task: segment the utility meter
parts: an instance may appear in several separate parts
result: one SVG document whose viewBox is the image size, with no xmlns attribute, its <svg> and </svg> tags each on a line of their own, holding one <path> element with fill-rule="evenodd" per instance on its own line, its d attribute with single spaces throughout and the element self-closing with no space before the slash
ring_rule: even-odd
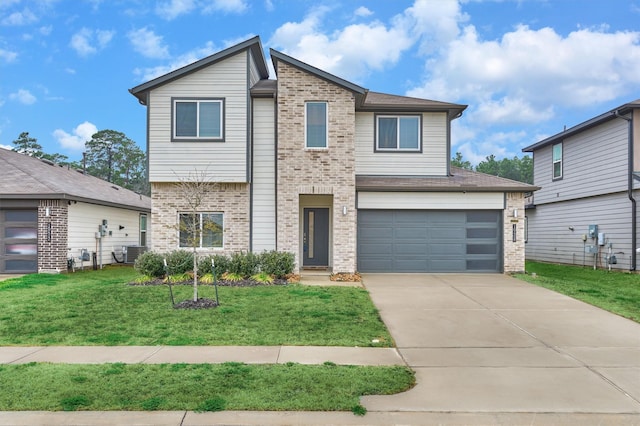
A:
<svg viewBox="0 0 640 426">
<path fill-rule="evenodd" d="M 597 237 L 598 229 L 598 225 L 589 225 L 588 232 L 588 236 L 589 238 L 594 239 Z"/>
</svg>

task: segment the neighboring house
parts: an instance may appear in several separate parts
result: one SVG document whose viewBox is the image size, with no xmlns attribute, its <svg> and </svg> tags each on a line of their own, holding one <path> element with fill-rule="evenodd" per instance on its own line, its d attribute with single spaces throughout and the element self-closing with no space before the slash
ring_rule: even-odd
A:
<svg viewBox="0 0 640 426">
<path fill-rule="evenodd" d="M 526 213 L 528 220 L 528 240 L 526 244 L 526 257 L 531 260 L 593 266 L 624 270 L 636 270 L 637 228 L 636 200 L 638 196 L 638 177 L 635 172 L 640 171 L 640 99 L 600 115 L 523 149 L 534 154 L 534 183 L 542 188 L 528 202 Z"/>
<path fill-rule="evenodd" d="M 459 117 L 467 106 L 373 92 L 274 50 L 269 52 L 278 80 L 269 79 L 268 67 L 258 36 L 129 90 L 147 109 L 149 179 L 152 190 L 153 249 L 162 252 L 180 248 L 190 238 L 186 231 L 177 231 L 179 221 L 197 221 L 203 228 L 201 252 L 226 253 L 277 249 L 295 254 L 296 269 L 317 268 L 338 272 L 507 272 L 524 270 L 524 192 L 536 189 L 530 185 L 450 167 L 450 122 Z M 175 183 L 197 172 L 207 171 L 213 184 L 200 211 L 195 217 L 180 200 Z M 217 223 L 217 231 L 201 224 Z"/>
<path fill-rule="evenodd" d="M 0 273 L 58 272 L 67 270 L 67 258 L 74 258 L 77 266 L 90 267 L 93 263 L 93 253 L 96 253 L 96 265 L 115 263 L 113 252 L 117 261 L 132 260 L 131 255 L 140 251 L 139 247 L 148 245 L 147 215 L 151 212 L 150 198 L 94 177 L 69 168 L 4 149 L 0 149 L 0 257 Z M 137 246 L 125 256 L 122 247 Z M 84 250 L 84 260 L 80 259 Z"/>
</svg>

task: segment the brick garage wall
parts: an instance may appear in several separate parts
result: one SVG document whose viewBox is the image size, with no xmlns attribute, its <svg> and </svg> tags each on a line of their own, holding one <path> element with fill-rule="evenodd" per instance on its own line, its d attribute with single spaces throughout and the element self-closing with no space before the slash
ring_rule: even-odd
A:
<svg viewBox="0 0 640 426">
<path fill-rule="evenodd" d="M 249 184 L 221 183 L 211 183 L 204 196 L 202 205 L 199 209 L 200 212 L 222 212 L 224 216 L 224 249 L 199 249 L 203 253 L 231 253 L 249 250 Z M 151 188 L 152 207 L 151 220 L 152 237 L 151 242 L 151 250 L 162 253 L 171 251 L 179 248 L 178 217 L 179 213 L 187 212 L 186 204 L 174 183 L 152 183 Z"/>
<path fill-rule="evenodd" d="M 38 210 L 38 272 L 63 272 L 67 270 L 68 234 L 68 205 L 66 201 L 62 200 L 40 200 Z M 47 208 L 50 214 L 47 216 Z"/>
<path fill-rule="evenodd" d="M 318 194 L 333 195 L 332 222 L 333 247 L 332 266 L 334 272 L 354 272 L 356 267 L 356 220 L 355 197 L 355 99 L 353 93 L 280 61 L 277 65 L 278 80 L 277 109 L 278 138 L 277 163 L 277 212 L 278 216 L 277 235 L 277 249 L 295 254 L 297 269 L 300 265 L 300 224 L 299 195 L 304 194 Z M 305 101 L 328 101 L 328 150 L 305 150 Z M 342 214 L 343 206 L 347 206 L 347 215 Z"/>
<path fill-rule="evenodd" d="M 524 272 L 525 266 L 524 217 L 525 212 L 524 205 L 524 193 L 506 193 L 506 207 L 503 218 L 504 228 L 504 272 L 509 273 Z M 513 243 L 513 225 L 516 225 L 516 241 Z M 518 212 L 518 218 L 512 216 L 515 208 Z"/>
</svg>

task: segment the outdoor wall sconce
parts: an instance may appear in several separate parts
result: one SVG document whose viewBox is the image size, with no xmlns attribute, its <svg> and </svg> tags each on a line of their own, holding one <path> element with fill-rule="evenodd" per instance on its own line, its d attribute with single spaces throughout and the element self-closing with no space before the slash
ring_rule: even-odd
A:
<svg viewBox="0 0 640 426">
<path fill-rule="evenodd" d="M 519 209 L 515 208 L 513 210 L 513 217 L 516 218 L 518 217 L 518 210 Z"/>
<path fill-rule="evenodd" d="M 342 210 L 342 214 L 345 215 L 347 214 L 347 206 L 343 206 Z"/>
</svg>

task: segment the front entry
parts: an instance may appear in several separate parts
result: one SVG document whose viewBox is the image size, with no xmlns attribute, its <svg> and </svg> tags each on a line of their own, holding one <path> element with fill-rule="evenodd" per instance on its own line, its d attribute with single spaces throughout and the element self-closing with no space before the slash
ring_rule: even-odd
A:
<svg viewBox="0 0 640 426">
<path fill-rule="evenodd" d="M 329 208 L 303 208 L 304 221 L 303 240 L 303 267 L 328 267 L 329 251 Z"/>
</svg>

